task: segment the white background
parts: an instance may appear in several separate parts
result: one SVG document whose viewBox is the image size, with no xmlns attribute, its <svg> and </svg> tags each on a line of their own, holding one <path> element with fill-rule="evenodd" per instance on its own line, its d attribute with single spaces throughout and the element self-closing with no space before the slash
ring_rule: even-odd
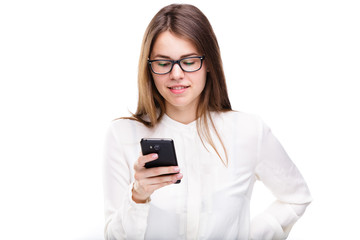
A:
<svg viewBox="0 0 360 240">
<path fill-rule="evenodd" d="M 87 1 L 83 0 L 41 1 L 0 1 L 0 194 L 0 239 L 53 239 L 88 240 L 103 239 L 103 205 L 101 168 L 104 135 L 111 120 L 135 110 L 137 102 L 137 65 L 142 36 L 147 25 L 157 10 L 173 1 Z M 358 235 L 359 197 L 358 191 L 360 116 L 359 112 L 360 48 L 360 9 L 358 1 L 341 0 L 337 1 L 242 1 L 237 4 L 206 0 L 192 2 L 206 14 L 213 26 L 221 48 L 231 102 L 234 109 L 259 114 L 272 129 L 303 174 L 315 199 L 303 217 L 295 226 L 288 239 L 354 239 Z M 271 202 L 272 196 L 258 183 L 255 189 L 252 208 L 255 215 Z"/>
</svg>

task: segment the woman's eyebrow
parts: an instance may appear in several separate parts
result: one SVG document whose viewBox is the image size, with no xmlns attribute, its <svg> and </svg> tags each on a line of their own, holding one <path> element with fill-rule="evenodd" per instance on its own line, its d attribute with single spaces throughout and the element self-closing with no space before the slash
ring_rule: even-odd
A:
<svg viewBox="0 0 360 240">
<path fill-rule="evenodd" d="M 184 58 L 192 56 L 197 56 L 200 54 L 196 53 L 191 53 L 183 55 L 182 54 L 181 58 Z"/>
<path fill-rule="evenodd" d="M 158 54 L 157 54 L 153 57 L 155 58 L 168 59 L 172 59 L 172 58 L 166 55 Z M 194 53 L 185 54 L 180 56 L 180 59 L 192 56 L 198 56 L 199 54 L 194 52 Z"/>
<path fill-rule="evenodd" d="M 170 59 L 170 57 L 165 55 L 159 54 L 157 54 L 153 57 L 155 58 L 168 59 Z"/>
</svg>

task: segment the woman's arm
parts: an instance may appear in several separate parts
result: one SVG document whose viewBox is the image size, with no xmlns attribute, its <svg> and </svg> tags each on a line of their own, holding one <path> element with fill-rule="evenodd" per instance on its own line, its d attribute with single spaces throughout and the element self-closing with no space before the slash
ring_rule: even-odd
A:
<svg viewBox="0 0 360 240">
<path fill-rule="evenodd" d="M 251 226 L 251 239 L 257 240 L 258 239 L 286 239 L 292 227 L 295 223 L 302 215 L 312 199 L 306 183 L 298 169 L 290 159 L 278 141 L 273 135 L 270 130 L 266 125 L 262 124 L 261 136 L 259 140 L 259 160 L 255 170 L 257 178 L 263 182 L 271 191 L 277 199 L 266 211 L 253 219 Z"/>
<path fill-rule="evenodd" d="M 131 170 L 132 166 L 126 161 L 124 151 L 124 146 L 119 142 L 115 133 L 114 124 L 112 124 L 109 129 L 105 139 L 104 158 L 103 172 L 104 192 L 105 222 L 104 236 L 106 240 L 129 239 L 143 239 L 145 234 L 147 223 L 147 218 L 149 210 L 149 203 L 141 204 L 135 203 L 132 199 L 132 192 L 133 184 L 131 180 Z"/>
<path fill-rule="evenodd" d="M 160 188 L 174 183 L 183 177 L 180 170 L 177 166 L 160 167 L 145 169 L 145 163 L 157 159 L 157 154 L 142 155 L 134 162 L 125 160 L 125 149 L 129 150 L 117 137 L 120 132 L 128 137 L 130 133 L 125 130 L 116 129 L 118 131 L 116 135 L 114 124 L 112 124 L 106 137 L 105 148 L 104 171 L 105 217 L 106 221 L 105 228 L 105 239 L 143 239 L 146 231 L 149 208 L 150 197 L 153 192 Z"/>
</svg>

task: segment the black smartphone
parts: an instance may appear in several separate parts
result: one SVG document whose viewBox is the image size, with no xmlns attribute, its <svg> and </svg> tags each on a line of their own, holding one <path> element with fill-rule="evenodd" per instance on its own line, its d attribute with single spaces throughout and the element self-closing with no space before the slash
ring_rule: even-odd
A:
<svg viewBox="0 0 360 240">
<path fill-rule="evenodd" d="M 159 158 L 153 161 L 149 162 L 148 161 L 145 165 L 146 168 L 150 168 L 164 166 L 178 166 L 175 150 L 174 143 L 175 142 L 171 139 L 159 138 L 142 138 L 140 142 L 141 147 L 142 151 L 142 154 L 145 155 L 152 153 L 157 153 Z M 180 183 L 181 181 L 179 180 L 175 183 Z"/>
</svg>

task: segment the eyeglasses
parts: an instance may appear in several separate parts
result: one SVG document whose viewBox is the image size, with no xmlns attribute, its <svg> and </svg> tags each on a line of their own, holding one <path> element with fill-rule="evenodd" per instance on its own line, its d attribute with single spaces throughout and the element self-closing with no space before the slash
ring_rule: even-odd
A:
<svg viewBox="0 0 360 240">
<path fill-rule="evenodd" d="M 197 56 L 195 57 L 190 57 L 184 58 L 177 60 L 148 60 L 148 63 L 152 72 L 156 74 L 163 75 L 168 73 L 172 71 L 174 64 L 178 64 L 180 67 L 184 72 L 194 72 L 200 70 L 202 66 L 203 61 L 205 57 L 206 56 Z"/>
</svg>

